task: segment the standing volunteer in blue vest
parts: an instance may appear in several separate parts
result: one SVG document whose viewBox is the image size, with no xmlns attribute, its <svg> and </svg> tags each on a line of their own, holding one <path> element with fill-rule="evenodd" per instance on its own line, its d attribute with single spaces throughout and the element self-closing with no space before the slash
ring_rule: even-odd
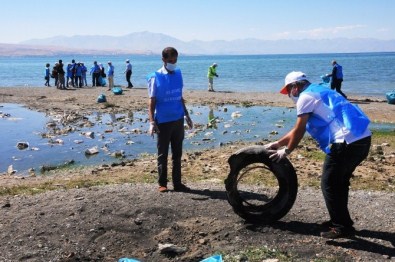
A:
<svg viewBox="0 0 395 262">
<path fill-rule="evenodd" d="M 355 236 L 355 229 L 348 210 L 348 200 L 350 181 L 353 172 L 356 168 L 368 155 L 371 143 L 371 133 L 368 127 L 370 122 L 366 115 L 356 106 L 347 101 L 343 96 L 323 85 L 310 83 L 303 72 L 291 72 L 286 77 L 284 86 L 279 93 L 286 94 L 296 103 L 297 119 L 294 128 L 279 140 L 265 146 L 271 154 L 270 158 L 274 161 L 279 162 L 293 151 L 299 143 L 307 130 L 314 139 L 318 142 L 321 149 L 326 153 L 321 180 L 321 187 L 330 218 L 330 220 L 320 224 L 328 230 L 320 233 L 322 237 L 332 239 Z"/>
<path fill-rule="evenodd" d="M 347 99 L 347 96 L 341 91 L 341 87 L 343 80 L 343 73 L 342 66 L 338 64 L 334 59 L 332 62 L 333 69 L 332 67 L 332 72 L 333 73 L 325 75 L 328 77 L 331 77 L 331 88 L 332 90 L 336 90 L 339 93 L 345 98 Z"/>
<path fill-rule="evenodd" d="M 181 166 L 182 148 L 184 137 L 184 117 L 189 128 L 194 127 L 186 108 L 182 93 L 183 85 L 183 80 L 181 72 L 176 65 L 178 57 L 178 53 L 176 49 L 172 47 L 166 47 L 162 52 L 162 56 L 163 66 L 157 71 L 147 76 L 149 97 L 149 116 L 150 124 L 149 133 L 153 138 L 155 133 L 157 134 L 157 145 L 158 155 L 157 159 L 159 192 L 167 192 L 167 172 L 169 145 L 171 145 L 172 155 L 172 179 L 174 191 L 185 192 L 190 191 L 190 188 L 184 185 L 181 180 Z"/>
</svg>

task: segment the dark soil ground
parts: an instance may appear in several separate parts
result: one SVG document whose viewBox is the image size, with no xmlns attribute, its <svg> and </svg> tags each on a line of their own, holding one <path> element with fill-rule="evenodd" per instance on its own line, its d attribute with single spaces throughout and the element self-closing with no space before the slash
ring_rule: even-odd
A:
<svg viewBox="0 0 395 262">
<path fill-rule="evenodd" d="M 300 188 L 296 202 L 290 212 L 281 220 L 269 226 L 247 224 L 234 213 L 227 200 L 223 185 L 219 182 L 189 184 L 194 189 L 188 193 L 175 192 L 159 193 L 156 186 L 149 184 L 126 184 L 68 190 L 58 190 L 32 196 L 13 196 L 2 200 L 0 216 L 0 261 L 115 261 L 123 257 L 131 257 L 144 261 L 198 261 L 218 252 L 223 254 L 224 261 L 243 261 L 243 252 L 249 250 L 252 254 L 254 249 L 266 250 L 268 256 L 283 253 L 282 261 L 384 261 L 395 258 L 395 195 L 391 193 L 360 191 L 352 192 L 350 199 L 350 210 L 355 220 L 358 231 L 355 239 L 325 240 L 318 236 L 322 228 L 317 224 L 327 219 L 326 210 L 320 191 L 310 188 Z M 158 250 L 160 244 L 171 244 L 177 247 L 176 252 L 164 253 Z"/>
</svg>

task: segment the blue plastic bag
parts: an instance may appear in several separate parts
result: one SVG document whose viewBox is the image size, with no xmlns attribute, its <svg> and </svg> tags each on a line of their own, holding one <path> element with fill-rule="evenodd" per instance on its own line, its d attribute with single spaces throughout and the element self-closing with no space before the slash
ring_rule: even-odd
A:
<svg viewBox="0 0 395 262">
<path fill-rule="evenodd" d="M 116 87 L 112 88 L 112 90 L 113 94 L 117 95 L 121 95 L 123 92 L 122 88 L 118 87 Z"/>
<path fill-rule="evenodd" d="M 395 91 L 390 92 L 386 93 L 386 97 L 388 102 L 388 104 L 395 104 Z"/>
<path fill-rule="evenodd" d="M 98 104 L 99 103 L 102 103 L 107 101 L 106 98 L 107 97 L 103 94 L 100 94 L 97 99 Z"/>
<path fill-rule="evenodd" d="M 141 261 L 131 258 L 121 258 L 117 261 L 120 262 L 139 262 Z"/>
<path fill-rule="evenodd" d="M 215 255 L 213 256 L 212 256 L 200 261 L 201 262 L 223 262 L 222 257 L 222 255 Z"/>
</svg>

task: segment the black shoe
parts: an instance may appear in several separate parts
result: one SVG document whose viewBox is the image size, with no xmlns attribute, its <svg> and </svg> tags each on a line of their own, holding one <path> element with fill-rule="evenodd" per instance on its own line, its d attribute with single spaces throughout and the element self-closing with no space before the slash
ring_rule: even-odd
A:
<svg viewBox="0 0 395 262">
<path fill-rule="evenodd" d="M 330 239 L 347 238 L 351 238 L 355 236 L 355 229 L 349 230 L 340 230 L 336 228 L 330 228 L 330 231 L 326 232 L 321 232 L 321 237 Z"/>
<path fill-rule="evenodd" d="M 178 185 L 174 186 L 174 191 L 179 192 L 187 192 L 191 191 L 191 189 L 183 184 Z"/>
</svg>

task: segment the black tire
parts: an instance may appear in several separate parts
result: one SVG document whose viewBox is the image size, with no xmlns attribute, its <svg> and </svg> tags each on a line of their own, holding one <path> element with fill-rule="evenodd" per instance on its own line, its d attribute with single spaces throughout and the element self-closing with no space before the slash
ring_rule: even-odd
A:
<svg viewBox="0 0 395 262">
<path fill-rule="evenodd" d="M 233 208 L 234 212 L 247 221 L 252 223 L 269 224 L 274 222 L 280 219 L 287 214 L 294 204 L 297 194 L 298 186 L 296 173 L 292 165 L 288 159 L 284 159 L 277 163 L 273 162 L 269 157 L 269 151 L 262 146 L 251 146 L 238 151 L 228 158 L 228 162 L 230 166 L 230 172 L 225 182 L 226 192 L 227 190 L 228 201 Z M 261 163 L 265 169 L 269 170 L 276 178 L 278 183 L 278 190 L 276 195 L 267 202 L 261 205 L 251 204 L 241 193 L 238 188 L 238 184 L 241 178 L 240 171 L 249 166 L 257 163 Z"/>
</svg>

